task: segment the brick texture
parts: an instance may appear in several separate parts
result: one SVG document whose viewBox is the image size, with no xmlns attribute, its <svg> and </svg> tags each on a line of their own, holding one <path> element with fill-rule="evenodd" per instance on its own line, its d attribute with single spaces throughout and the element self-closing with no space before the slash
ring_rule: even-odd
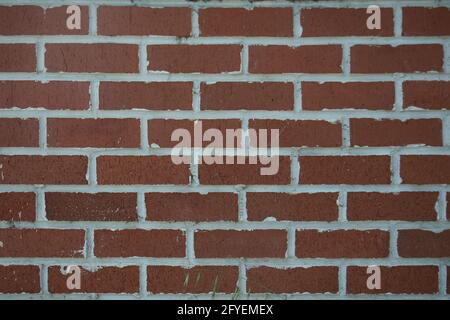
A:
<svg viewBox="0 0 450 320">
<path fill-rule="evenodd" d="M 0 299 L 136 299 L 225 299 L 449 299 L 450 217 L 450 5 L 445 1 L 382 1 L 365 5 L 362 1 L 215 1 L 102 1 L 62 4 L 55 0 L 26 0 L 0 3 Z M 368 266 L 380 266 L 381 289 L 371 290 L 367 288 Z M 66 266 L 79 266 L 81 289 L 71 289 L 67 286 Z M 375 16 L 368 5 L 380 5 L 380 28 L 372 28 L 366 23 Z M 67 23 L 76 18 L 68 6 L 80 7 L 80 28 L 70 29 Z"/>
</svg>

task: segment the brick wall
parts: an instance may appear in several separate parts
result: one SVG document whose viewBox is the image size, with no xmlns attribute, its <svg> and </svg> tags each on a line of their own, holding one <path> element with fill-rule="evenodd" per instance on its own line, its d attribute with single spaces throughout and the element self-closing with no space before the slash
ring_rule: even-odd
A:
<svg viewBox="0 0 450 320">
<path fill-rule="evenodd" d="M 450 1 L 375 1 L 381 8 L 381 30 L 369 30 L 366 26 L 366 3 L 349 1 L 241 2 L 138 2 L 80 1 L 81 27 L 71 31 L 66 26 L 66 1 L 2 1 L 0 8 L 0 286 L 1 298 L 32 297 L 51 298 L 74 293 L 88 297 L 121 295 L 151 299 L 165 293 L 167 298 L 198 297 L 299 297 L 326 298 L 410 297 L 449 298 L 450 252 L 450 184 Z M 276 175 L 262 177 L 256 165 L 175 165 L 170 159 L 170 131 L 183 127 L 191 128 L 195 119 L 212 128 L 280 128 L 280 169 Z M 81 266 L 81 290 L 68 290 L 63 265 Z M 381 266 L 382 289 L 369 290 L 366 285 L 368 265 Z"/>
</svg>

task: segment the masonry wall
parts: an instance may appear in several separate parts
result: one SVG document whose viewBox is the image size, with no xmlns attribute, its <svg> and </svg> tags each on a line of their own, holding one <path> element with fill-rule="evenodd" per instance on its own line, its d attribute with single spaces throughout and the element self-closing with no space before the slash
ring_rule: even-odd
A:
<svg viewBox="0 0 450 320">
<path fill-rule="evenodd" d="M 122 297 L 143 299 L 200 297 L 271 298 L 450 298 L 450 205 L 450 47 L 450 1 L 375 1 L 381 8 L 381 30 L 367 29 L 367 2 L 338 1 L 246 2 L 56 1 L 1 1 L 0 17 L 0 298 Z M 202 120 L 205 127 L 224 129 L 280 128 L 280 167 L 276 176 L 259 175 L 261 165 L 175 164 L 170 159 L 170 133 L 177 128 L 193 129 L 194 120 Z M 68 290 L 62 266 L 81 266 L 81 290 Z M 366 285 L 368 265 L 381 266 L 382 289 L 369 290 Z M 81 7 L 81 30 L 67 29 L 67 4 Z"/>
</svg>

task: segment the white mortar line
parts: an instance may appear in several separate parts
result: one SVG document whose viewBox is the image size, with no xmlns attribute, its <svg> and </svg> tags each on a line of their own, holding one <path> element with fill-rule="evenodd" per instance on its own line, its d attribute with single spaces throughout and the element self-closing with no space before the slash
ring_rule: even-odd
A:
<svg viewBox="0 0 450 320">
<path fill-rule="evenodd" d="M 437 220 L 440 221 L 446 221 L 447 219 L 446 215 L 447 205 L 446 193 L 445 191 L 441 191 L 440 190 L 436 208 L 437 212 Z"/>
<path fill-rule="evenodd" d="M 46 265 L 40 265 L 40 281 L 41 293 L 42 295 L 46 295 L 49 294 L 48 287 L 48 266 Z M 0 296 L 2 296 L 1 294 Z"/>
<path fill-rule="evenodd" d="M 242 261 L 240 261 L 239 266 L 239 273 L 238 284 L 237 284 L 239 292 L 239 295 L 241 299 L 244 298 L 247 293 L 247 271 L 245 263 Z"/>
<path fill-rule="evenodd" d="M 186 237 L 186 256 L 189 262 L 189 265 L 193 265 L 196 264 L 195 249 L 195 231 L 192 227 L 188 226 L 185 233 Z"/>
<path fill-rule="evenodd" d="M 92 37 L 93 36 L 97 35 L 97 5 L 93 3 L 90 1 L 88 1 L 89 7 L 89 33 Z"/>
<path fill-rule="evenodd" d="M 139 73 L 143 75 L 146 75 L 148 72 L 148 66 L 149 64 L 147 54 L 147 45 L 143 42 L 142 41 L 139 45 L 138 57 L 139 59 Z"/>
<path fill-rule="evenodd" d="M 341 191 L 340 193 L 339 191 L 338 202 L 338 220 L 341 222 L 347 222 L 347 192 L 343 191 Z"/>
<path fill-rule="evenodd" d="M 393 7 L 394 13 L 394 33 L 395 37 L 401 37 L 402 35 L 402 26 L 403 22 L 402 7 L 401 3 L 397 2 Z"/>
<path fill-rule="evenodd" d="M 142 297 L 146 297 L 148 296 L 147 285 L 147 265 L 145 264 L 141 264 L 139 267 L 139 295 Z"/>
<path fill-rule="evenodd" d="M 140 143 L 142 151 L 143 151 L 146 153 L 150 152 L 149 151 L 150 146 L 149 145 L 148 126 L 148 120 L 146 119 L 142 119 L 141 117 L 140 122 Z"/>
<path fill-rule="evenodd" d="M 395 79 L 395 94 L 394 111 L 402 111 L 403 109 L 403 82 L 401 79 L 397 79 L 396 81 Z"/>
<path fill-rule="evenodd" d="M 442 126 L 443 125 L 442 129 L 443 139 L 443 145 L 446 146 L 450 146 L 450 116 L 447 116 L 443 118 Z"/>
<path fill-rule="evenodd" d="M 287 238 L 288 236 L 287 243 L 287 258 L 291 259 L 295 259 L 296 257 L 296 228 L 293 226 L 289 226 L 287 229 Z"/>
<path fill-rule="evenodd" d="M 242 190 L 238 192 L 238 220 L 243 222 L 247 221 L 247 196 L 245 190 Z"/>
<path fill-rule="evenodd" d="M 192 95 L 192 108 L 195 113 L 200 112 L 201 110 L 201 91 L 200 93 L 201 87 L 201 81 L 197 80 L 193 82 Z"/>
<path fill-rule="evenodd" d="M 97 115 L 99 111 L 99 88 L 100 84 L 98 80 L 92 80 L 90 83 L 89 91 L 90 95 L 90 109 L 94 115 Z"/>
<path fill-rule="evenodd" d="M 291 165 L 290 169 L 291 173 L 291 185 L 294 189 L 295 188 L 299 185 L 300 181 L 300 165 L 298 155 L 292 154 L 291 157 Z"/>
<path fill-rule="evenodd" d="M 97 156 L 94 154 L 90 154 L 88 157 L 88 167 L 86 175 L 86 179 L 87 179 L 89 185 L 94 186 L 98 185 L 97 184 Z"/>
<path fill-rule="evenodd" d="M 128 82 L 132 81 L 149 82 L 173 82 L 202 81 L 211 83 L 216 82 L 291 82 L 298 80 L 302 81 L 323 82 L 391 82 L 400 77 L 399 74 L 357 74 L 345 75 L 341 73 L 325 74 L 285 73 L 287 74 L 242 74 L 237 72 L 231 73 L 209 74 L 187 73 L 173 73 L 157 72 L 153 71 L 144 75 L 137 73 L 130 73 L 126 74 L 116 73 L 77 73 L 73 72 L 49 73 L 42 74 L 17 72 L 13 73 L 4 72 L 0 72 L 0 80 L 4 81 L 21 80 L 39 81 L 43 82 L 48 81 L 92 81 L 90 80 Z M 410 73 L 404 75 L 404 80 L 419 81 L 450 81 L 450 74 L 438 73 Z"/>
<path fill-rule="evenodd" d="M 43 154 L 46 154 L 47 146 L 47 117 L 46 115 L 42 115 L 40 116 L 39 117 L 39 149 L 41 150 Z M 18 115 L 17 115 L 18 117 L 20 116 Z"/>
<path fill-rule="evenodd" d="M 198 7 L 197 6 L 193 6 L 192 8 L 191 15 L 191 33 L 192 37 L 196 38 L 200 36 L 199 17 L 198 11 Z"/>
<path fill-rule="evenodd" d="M 341 121 L 341 126 L 342 142 L 342 146 L 345 147 L 350 147 L 351 145 L 351 140 L 350 125 L 350 121 L 348 117 L 342 117 Z"/>
<path fill-rule="evenodd" d="M 138 192 L 137 195 L 137 209 L 138 221 L 141 222 L 145 222 L 147 218 L 146 202 L 145 197 L 145 192 Z M 149 217 L 150 219 L 152 218 L 150 217 Z"/>
<path fill-rule="evenodd" d="M 447 294 L 447 289 L 448 291 L 447 284 L 447 265 L 443 264 L 440 264 L 439 267 L 439 295 L 445 297 Z M 448 300 L 448 295 L 447 298 Z"/>
<path fill-rule="evenodd" d="M 242 45 L 241 56 L 241 73 L 244 74 L 248 74 L 249 72 L 249 50 L 248 45 L 244 44 Z"/>
<path fill-rule="evenodd" d="M 390 241 L 389 248 L 389 256 L 391 259 L 395 258 L 399 258 L 397 243 L 398 245 L 398 228 L 397 230 L 396 226 L 392 226 L 391 230 L 390 228 L 389 241 Z"/>
<path fill-rule="evenodd" d="M 45 222 L 47 221 L 46 214 L 46 209 L 45 196 L 44 192 L 40 187 L 36 192 L 36 222 Z"/>
<path fill-rule="evenodd" d="M 402 181 L 400 171 L 400 156 L 398 152 L 394 151 L 391 156 L 391 181 L 393 185 L 397 185 L 401 184 Z"/>
<path fill-rule="evenodd" d="M 86 229 L 85 238 L 85 255 L 83 255 L 87 258 L 93 258 L 95 257 L 94 250 L 94 245 L 95 247 L 94 240 L 94 232 L 93 228 L 89 227 Z"/>
<path fill-rule="evenodd" d="M 302 94 L 301 83 L 299 80 L 295 80 L 293 85 L 294 87 L 293 93 L 294 95 L 294 112 L 300 112 L 302 109 Z"/>
<path fill-rule="evenodd" d="M 43 40 L 39 39 L 36 43 L 36 69 L 37 73 L 42 74 L 46 72 L 45 61 L 45 43 Z"/>
<path fill-rule="evenodd" d="M 347 44 L 348 43 L 343 43 L 342 46 L 342 63 L 341 65 L 342 71 L 345 76 L 349 76 L 351 72 L 351 55 L 350 57 L 351 49 L 351 45 Z"/>
<path fill-rule="evenodd" d="M 337 293 L 341 296 L 346 296 L 347 292 L 347 287 L 346 289 L 347 283 L 347 266 L 343 266 L 341 264 L 338 268 L 339 288 L 339 292 Z"/>
<path fill-rule="evenodd" d="M 300 38 L 302 34 L 301 17 L 301 12 L 298 7 L 299 6 L 293 6 L 293 34 L 294 38 Z"/>
</svg>

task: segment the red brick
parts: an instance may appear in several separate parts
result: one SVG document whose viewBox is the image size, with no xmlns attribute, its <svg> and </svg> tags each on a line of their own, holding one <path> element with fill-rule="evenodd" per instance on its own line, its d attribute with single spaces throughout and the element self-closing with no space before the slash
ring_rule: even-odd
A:
<svg viewBox="0 0 450 320">
<path fill-rule="evenodd" d="M 0 184 L 86 184 L 87 164 L 87 157 L 83 156 L 0 156 Z"/>
<path fill-rule="evenodd" d="M 148 69 L 154 71 L 164 71 L 172 73 L 219 73 L 236 71 L 240 71 L 240 60 L 241 46 L 237 45 L 152 45 L 147 47 L 149 63 Z"/>
<path fill-rule="evenodd" d="M 166 266 L 149 266 L 147 269 L 147 284 L 148 290 L 152 293 L 193 293 L 197 294 L 202 293 L 232 293 L 236 291 L 239 273 L 237 267 L 231 266 L 198 266 L 190 268 Z"/>
<path fill-rule="evenodd" d="M 45 59 L 48 72 L 91 72 L 114 73 L 137 73 L 139 69 L 138 64 L 138 46 L 129 44 L 112 44 L 108 43 L 86 44 L 46 44 L 46 48 Z"/>
<path fill-rule="evenodd" d="M 450 220 L 450 193 L 447 193 L 447 220 Z"/>
<path fill-rule="evenodd" d="M 228 185 L 235 185 L 242 184 L 246 185 L 257 184 L 264 184 L 285 185 L 290 183 L 290 161 L 289 157 L 277 156 L 279 157 L 274 156 L 269 160 L 273 162 L 267 165 L 262 165 L 259 159 L 256 159 L 257 164 L 249 164 L 250 159 L 248 157 L 242 160 L 245 160 L 245 164 L 237 164 L 237 157 L 226 157 L 229 159 L 234 159 L 234 164 L 227 164 L 224 156 L 224 164 L 208 164 L 204 163 L 199 165 L 199 179 L 201 184 L 212 185 L 219 185 L 223 184 Z M 276 173 L 272 175 L 262 175 L 260 169 L 272 167 L 269 171 Z M 278 158 L 279 164 L 278 171 L 276 171 L 277 167 L 276 158 Z"/>
<path fill-rule="evenodd" d="M 266 267 L 259 267 L 257 268 L 252 268 L 247 271 L 247 290 L 251 293 L 315 293 L 337 293 L 339 289 L 338 276 L 338 267 L 317 267 L 301 268 L 303 267 L 285 269 L 281 269 Z"/>
<path fill-rule="evenodd" d="M 356 230 L 327 230 L 323 231 L 317 230 L 301 230 L 296 232 L 296 256 L 300 258 L 380 258 L 387 257 L 389 253 L 389 233 L 381 230 L 366 230 L 362 231 Z"/>
<path fill-rule="evenodd" d="M 36 52 L 34 44 L 0 44 L 0 72 L 36 72 Z"/>
<path fill-rule="evenodd" d="M 424 230 L 399 230 L 398 237 L 398 252 L 401 257 L 419 258 L 423 258 L 427 257 L 432 258 L 439 258 L 450 257 L 450 230 L 444 230 L 441 232 L 436 232 Z"/>
<path fill-rule="evenodd" d="M 89 94 L 89 82 L 83 82 L 52 81 L 47 83 L 36 82 L 32 81 L 0 81 L 0 109 L 7 108 L 43 108 L 53 110 L 62 109 L 83 110 L 88 109 L 90 97 Z"/>
<path fill-rule="evenodd" d="M 96 230 L 94 236 L 95 245 L 94 250 L 96 257 L 185 257 L 185 236 L 181 231 L 175 230 L 149 230 L 131 229 L 129 230 Z"/>
<path fill-rule="evenodd" d="M 174 147 L 184 140 L 180 139 L 175 141 L 171 141 L 172 133 L 178 129 L 184 129 L 190 132 L 191 146 L 195 147 L 195 133 L 194 131 L 196 128 L 199 133 L 198 139 L 202 139 L 205 132 L 209 129 L 218 129 L 222 133 L 223 139 L 223 147 L 226 147 L 226 134 L 227 130 L 232 130 L 234 131 L 242 128 L 241 120 L 234 119 L 214 120 L 177 120 L 156 119 L 148 121 L 148 132 L 149 144 L 155 144 L 162 148 L 169 148 Z M 201 145 L 206 148 L 212 141 L 204 141 Z M 235 147 L 240 147 L 241 143 L 236 139 L 234 139 L 234 143 Z"/>
<path fill-rule="evenodd" d="M 154 8 L 123 6 L 100 6 L 97 11 L 98 19 L 98 33 L 102 35 L 137 35 L 141 36 L 146 35 L 183 36 L 189 36 L 191 32 L 191 10 L 188 8 Z"/>
<path fill-rule="evenodd" d="M 47 120 L 48 142 L 48 147 L 68 147 L 85 148 L 89 147 L 100 148 L 140 148 L 140 121 L 137 119 L 77 119 L 51 118 Z"/>
<path fill-rule="evenodd" d="M 154 82 L 150 83 L 132 82 L 100 82 L 100 109 L 110 110 L 131 109 L 164 110 L 192 110 L 192 82 Z"/>
<path fill-rule="evenodd" d="M 403 27 L 402 26 L 403 36 L 450 36 L 450 8 L 444 7 L 433 8 L 415 7 L 404 7 L 402 15 Z"/>
<path fill-rule="evenodd" d="M 380 110 L 392 110 L 395 99 L 395 90 L 393 82 L 350 82 L 346 83 L 332 82 L 319 83 L 311 82 L 302 82 L 301 86 L 302 96 L 302 109 L 307 110 L 340 109 L 357 109 Z"/>
<path fill-rule="evenodd" d="M 238 215 L 238 198 L 236 193 L 209 193 L 204 195 L 195 193 L 150 193 L 145 196 L 147 209 L 147 220 L 152 221 L 194 221 L 198 222 L 207 221 L 237 221 Z"/>
<path fill-rule="evenodd" d="M 249 120 L 249 128 L 256 129 L 258 133 L 261 129 L 266 129 L 268 133 L 268 137 L 271 137 L 270 130 L 274 129 L 279 131 L 279 147 L 338 147 L 342 145 L 342 140 L 341 133 L 342 131 L 340 123 L 332 123 L 327 121 L 309 120 Z M 257 141 L 249 140 L 252 146 L 258 146 L 259 141 L 257 136 Z M 270 146 L 271 138 L 268 138 L 268 145 Z"/>
<path fill-rule="evenodd" d="M 71 35 L 84 35 L 88 34 L 89 22 L 89 14 L 87 6 L 80 6 L 80 29 L 75 29 L 71 30 L 67 28 L 66 21 L 69 16 L 66 12 L 68 6 L 45 8 L 38 6 L 24 6 L 13 6 L 9 7 L 5 6 L 0 6 L 0 35 L 58 35 L 62 34 Z"/>
<path fill-rule="evenodd" d="M 249 46 L 249 71 L 252 73 L 260 73 L 264 74 L 273 73 L 341 73 L 342 53 L 341 45 L 309 45 L 297 47 L 291 47 L 279 45 L 272 45 L 268 46 Z"/>
<path fill-rule="evenodd" d="M 9 265 L 7 266 L 0 266 L 0 293 L 7 294 L 32 293 L 40 293 L 40 270 L 38 266 L 24 265 Z"/>
<path fill-rule="evenodd" d="M 373 147 L 390 146 L 425 145 L 432 146 L 442 146 L 442 123 L 440 119 L 412 119 L 404 121 L 400 120 L 391 120 L 385 119 L 381 120 L 373 119 L 350 119 L 350 126 L 351 142 L 353 146 L 375 146 Z"/>
<path fill-rule="evenodd" d="M 35 221 L 36 213 L 36 203 L 35 194 L 30 192 L 26 193 L 13 192 L 9 193 L 0 193 L 0 220 L 5 221 Z"/>
<path fill-rule="evenodd" d="M 48 220 L 65 221 L 137 221 L 137 198 L 136 194 L 130 193 L 97 193 L 93 194 L 87 193 L 45 193 L 45 200 L 46 216 Z"/>
<path fill-rule="evenodd" d="M 391 193 L 378 193 L 374 192 L 366 193 L 352 193 L 347 194 L 347 218 L 350 220 L 360 221 L 367 220 L 392 220 L 415 221 L 435 221 L 437 217 L 435 207 L 438 197 L 438 193 L 434 192 L 413 192 Z"/>
<path fill-rule="evenodd" d="M 249 231 L 243 230 L 211 230 L 207 231 L 197 231 L 195 234 L 195 253 L 197 258 L 262 258 L 266 257 L 279 258 L 284 258 L 286 253 L 287 245 L 287 234 L 285 230 L 253 230 Z"/>
<path fill-rule="evenodd" d="M 436 110 L 441 109 L 450 109 L 450 81 L 405 81 L 403 84 L 403 95 L 404 107 L 417 107 L 425 109 L 432 109 Z"/>
<path fill-rule="evenodd" d="M 337 199 L 338 193 L 311 193 L 299 194 L 277 193 L 247 193 L 247 210 L 248 220 L 253 221 L 263 221 L 269 217 L 273 217 L 278 221 L 330 221 L 337 220 L 338 214 Z"/>
<path fill-rule="evenodd" d="M 175 165 L 172 161 L 170 156 L 101 156 L 97 158 L 97 166 L 98 184 L 124 185 L 131 184 L 188 184 L 189 180 L 189 169 L 187 165 Z"/>
<path fill-rule="evenodd" d="M 292 10 L 289 8 L 254 8 L 249 10 L 245 8 L 209 8 L 199 10 L 199 23 L 201 36 L 249 36 L 253 37 L 257 36 L 288 37 L 293 35 L 293 27 Z"/>
<path fill-rule="evenodd" d="M 40 257 L 44 258 L 55 257 L 82 257 L 84 248 L 85 230 L 67 230 L 45 229 L 0 229 L 0 242 L 3 244 L 0 247 L 0 257 Z"/>
<path fill-rule="evenodd" d="M 431 294 L 438 293 L 438 267 L 434 266 L 395 266 L 391 267 L 385 266 L 380 266 L 380 276 L 381 284 L 380 289 L 368 289 L 367 284 L 367 280 L 372 273 L 367 274 L 367 267 L 351 266 L 347 268 L 347 292 L 350 294 L 362 294 L 360 293 L 373 294 L 389 293 L 396 294 Z"/>
<path fill-rule="evenodd" d="M 351 47 L 351 73 L 410 73 L 419 72 L 442 71 L 443 61 L 443 49 L 441 45 L 435 44 L 420 44 L 418 45 L 400 45 L 395 47 L 387 45 L 378 45 L 374 46 L 364 45 L 356 45 Z"/>
<path fill-rule="evenodd" d="M 73 269 L 70 274 L 66 274 L 66 266 L 50 266 L 48 269 L 48 289 L 50 293 L 134 293 L 139 293 L 139 267 L 135 266 L 117 267 L 101 267 L 91 270 L 86 267 L 80 267 L 80 289 L 69 289 L 67 286 L 67 279 L 74 273 Z"/>
<path fill-rule="evenodd" d="M 390 157 L 386 156 L 330 156 L 324 157 L 320 156 L 305 156 L 300 158 L 300 184 L 388 184 L 390 183 Z"/>
<path fill-rule="evenodd" d="M 401 156 L 400 172 L 403 183 L 420 184 L 446 184 L 450 183 L 450 156 L 428 155 L 422 155 L 420 156 Z"/>
<path fill-rule="evenodd" d="M 379 36 L 384 37 L 389 36 L 393 36 L 393 8 L 381 8 L 381 29 L 375 29 L 371 30 L 367 28 L 367 19 L 371 14 L 366 13 L 366 8 L 361 9 L 343 8 L 313 8 L 301 10 L 301 15 L 302 37 L 317 37 L 326 36 L 330 37 L 337 36 Z"/>
<path fill-rule="evenodd" d="M 205 110 L 293 110 L 294 99 L 293 84 L 291 83 L 268 82 L 256 83 L 230 82 L 220 82 L 212 84 L 201 83 L 201 108 Z"/>
<path fill-rule="evenodd" d="M 39 121 L 36 119 L 22 119 L 6 118 L 2 118 L 0 121 L 0 147 L 39 147 Z"/>
</svg>

